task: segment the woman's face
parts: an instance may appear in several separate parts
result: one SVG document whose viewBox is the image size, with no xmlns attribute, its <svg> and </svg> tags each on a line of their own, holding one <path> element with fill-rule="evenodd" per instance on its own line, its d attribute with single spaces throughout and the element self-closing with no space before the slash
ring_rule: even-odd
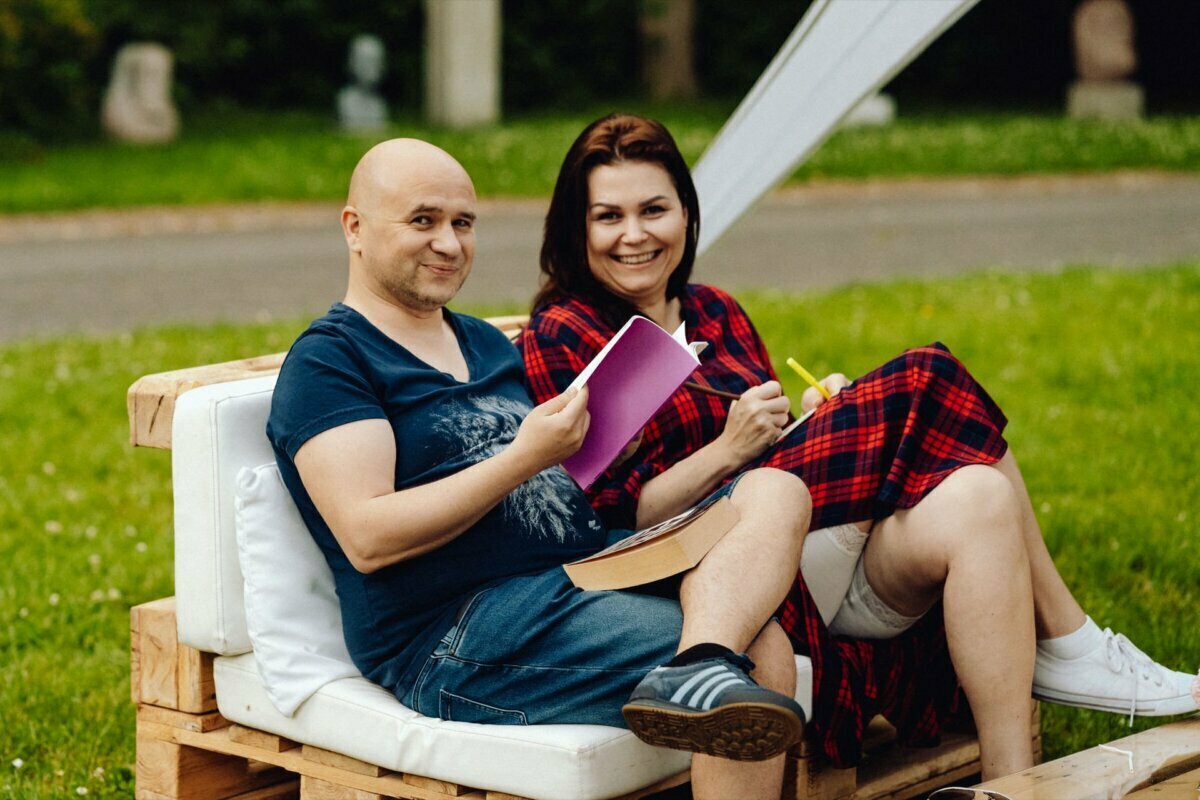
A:
<svg viewBox="0 0 1200 800">
<path fill-rule="evenodd" d="M 686 246 L 687 216 L 669 173 L 657 162 L 627 161 L 593 168 L 588 179 L 587 238 L 589 267 L 595 278 L 609 290 L 641 309 L 665 300 L 668 280 L 682 258 Z"/>
</svg>

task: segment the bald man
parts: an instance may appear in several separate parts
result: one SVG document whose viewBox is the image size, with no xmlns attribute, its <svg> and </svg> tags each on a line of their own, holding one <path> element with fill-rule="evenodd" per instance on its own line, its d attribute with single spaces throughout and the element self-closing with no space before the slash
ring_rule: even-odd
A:
<svg viewBox="0 0 1200 800">
<path fill-rule="evenodd" d="M 341 223 L 350 256 L 347 295 L 301 335 L 284 360 L 267 428 L 284 481 L 335 575 L 348 650 L 361 671 L 418 713 L 459 721 L 502 724 L 577 723 L 624 725 L 652 744 L 695 751 L 693 778 L 696 797 L 779 797 L 784 752 L 800 735 L 804 714 L 791 698 L 795 677 L 790 644 L 771 616 L 792 582 L 808 522 L 807 494 L 794 476 L 771 470 L 751 471 L 727 492 L 742 518 L 669 598 L 631 592 L 582 592 L 571 585 L 560 565 L 595 552 L 630 532 L 604 530 L 579 488 L 558 465 L 580 447 L 589 422 L 586 391 L 570 392 L 532 409 L 517 351 L 494 326 L 445 308 L 471 272 L 475 247 L 476 198 L 471 180 L 452 156 L 425 142 L 401 139 L 380 143 L 365 155 L 353 173 Z"/>
</svg>

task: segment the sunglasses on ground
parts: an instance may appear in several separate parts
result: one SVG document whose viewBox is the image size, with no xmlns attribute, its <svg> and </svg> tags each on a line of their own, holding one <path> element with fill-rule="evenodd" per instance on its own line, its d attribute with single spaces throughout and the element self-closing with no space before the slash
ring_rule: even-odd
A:
<svg viewBox="0 0 1200 800">
<path fill-rule="evenodd" d="M 926 800 L 1012 800 L 1009 796 L 997 791 L 985 789 L 979 789 L 964 787 L 945 787 L 928 794 Z"/>
</svg>

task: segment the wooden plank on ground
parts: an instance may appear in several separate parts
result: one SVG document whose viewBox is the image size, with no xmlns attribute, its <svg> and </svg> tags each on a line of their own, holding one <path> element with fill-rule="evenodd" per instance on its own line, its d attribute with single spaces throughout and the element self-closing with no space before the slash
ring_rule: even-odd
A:
<svg viewBox="0 0 1200 800">
<path fill-rule="evenodd" d="M 1109 743 L 1109 747 L 1132 752 L 1134 765 L 1131 773 L 1127 755 L 1094 747 L 1021 772 L 981 784 L 980 788 L 992 789 L 1010 796 L 1015 800 L 1074 800 L 1099 796 L 1121 788 L 1134 788 L 1155 778 L 1165 779 L 1200 767 L 1200 716 L 1162 725 Z"/>
<path fill-rule="evenodd" d="M 1197 800 L 1200 796 L 1200 769 L 1195 769 L 1173 776 L 1154 784 L 1131 792 L 1125 796 L 1125 800 Z"/>
</svg>

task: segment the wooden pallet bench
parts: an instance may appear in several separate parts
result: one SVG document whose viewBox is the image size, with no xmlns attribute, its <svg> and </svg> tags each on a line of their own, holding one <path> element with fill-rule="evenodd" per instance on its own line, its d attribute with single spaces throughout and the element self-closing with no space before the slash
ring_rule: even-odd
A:
<svg viewBox="0 0 1200 800">
<path fill-rule="evenodd" d="M 178 641 L 174 597 L 135 606 L 131 615 L 131 695 L 137 707 L 137 746 L 136 797 L 140 800 L 270 800 L 296 796 L 312 800 L 362 800 L 389 797 L 440 800 L 444 798 L 478 798 L 482 800 L 516 800 L 510 795 L 397 772 L 230 722 L 217 711 L 212 656 Z M 937 749 L 906 749 L 894 745 L 894 730 L 879 718 L 869 728 L 862 767 L 842 770 L 831 768 L 805 741 L 789 752 L 784 797 L 800 800 L 875 800 L 911 797 L 979 773 L 979 744 L 971 733 L 949 734 Z M 134 383 L 127 396 L 131 443 L 136 446 L 169 449 L 176 398 L 200 386 L 275 374 L 285 354 L 279 354 L 146 376 Z M 625 796 L 627 800 L 644 797 L 687 782 L 686 771 Z M 512 338 L 520 331 L 526 317 L 516 316 L 489 320 Z M 1039 718 L 1035 707 L 1031 736 L 1036 753 L 1040 753 Z"/>
</svg>

